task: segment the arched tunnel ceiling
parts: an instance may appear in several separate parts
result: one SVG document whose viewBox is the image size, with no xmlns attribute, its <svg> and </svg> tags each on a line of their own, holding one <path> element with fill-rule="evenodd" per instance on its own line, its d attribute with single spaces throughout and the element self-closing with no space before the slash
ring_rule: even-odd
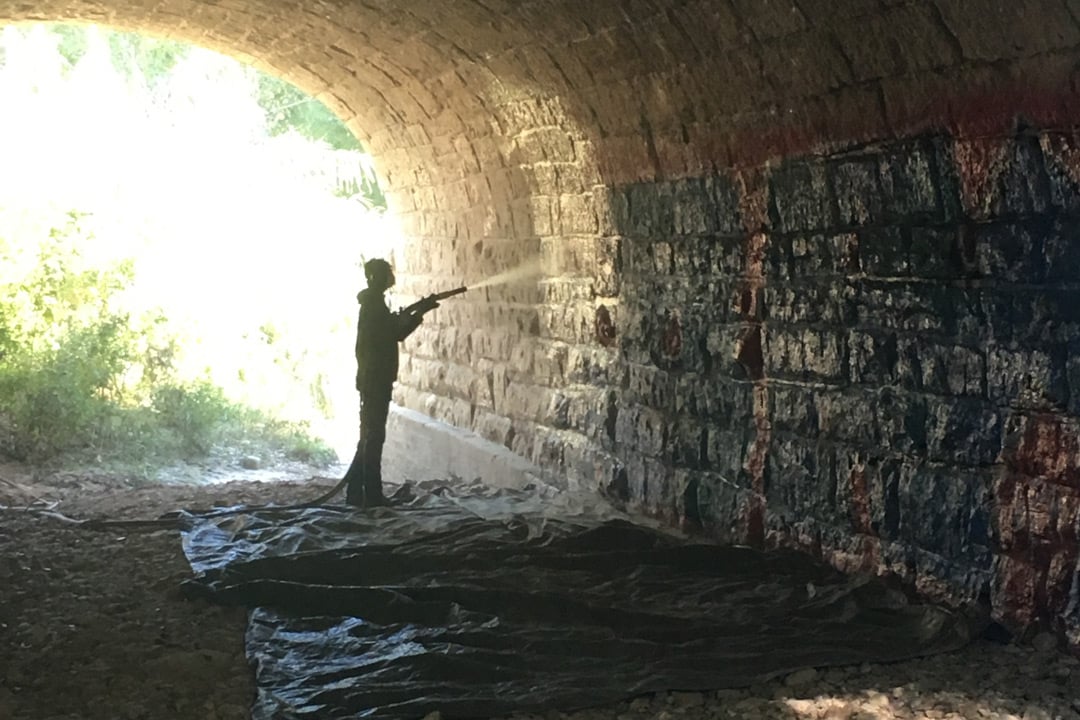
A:
<svg viewBox="0 0 1080 720">
<path fill-rule="evenodd" d="M 0 0 L 0 20 L 87 21 L 188 40 L 252 61 L 327 101 L 374 152 L 391 187 L 414 184 L 416 163 L 425 163 L 427 172 L 463 174 L 462 165 L 484 164 L 508 148 L 491 138 L 536 146 L 521 151 L 543 155 L 551 127 L 588 140 L 598 179 L 607 184 L 646 178 L 671 178 L 760 161 L 808 149 L 893 136 L 935 125 L 972 130 L 1012 118 L 1021 106 L 1043 128 L 1072 112 L 1072 75 L 1080 33 L 1077 3 L 1065 0 L 665 0 L 503 0 L 311 2 L 263 0 L 90 2 L 55 0 L 34 3 Z M 407 162 L 399 153 L 413 148 Z"/>
</svg>

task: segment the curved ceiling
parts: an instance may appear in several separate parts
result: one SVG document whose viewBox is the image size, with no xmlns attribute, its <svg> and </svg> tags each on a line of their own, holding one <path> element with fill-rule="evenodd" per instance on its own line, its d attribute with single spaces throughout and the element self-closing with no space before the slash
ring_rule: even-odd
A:
<svg viewBox="0 0 1080 720">
<path fill-rule="evenodd" d="M 471 147 L 482 137 L 514 138 L 523 154 L 553 152 L 547 147 L 579 132 L 591 141 L 604 181 L 693 174 L 712 168 L 751 163 L 821 144 L 868 140 L 937 124 L 978 127 L 1024 110 L 1045 124 L 1072 114 L 1072 70 L 1080 37 L 1073 4 L 1064 0 L 984 1 L 772 0 L 504 0 L 313 2 L 263 0 L 86 2 L 80 0 L 0 1 L 0 19 L 87 21 L 184 39 L 246 59 L 293 82 L 330 104 L 374 151 L 392 161 L 384 168 L 393 176 L 395 152 L 425 146 L 428 161 L 456 157 L 446 171 L 461 172 L 461 162 L 486 164 L 494 147 Z"/>
</svg>

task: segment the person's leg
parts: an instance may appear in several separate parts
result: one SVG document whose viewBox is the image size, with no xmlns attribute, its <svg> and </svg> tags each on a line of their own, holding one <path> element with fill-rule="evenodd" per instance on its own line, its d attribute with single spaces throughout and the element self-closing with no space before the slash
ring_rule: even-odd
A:
<svg viewBox="0 0 1080 720">
<path fill-rule="evenodd" d="M 382 491 L 381 468 L 381 458 L 386 435 L 386 425 L 391 397 L 391 390 L 388 388 L 366 394 L 362 408 L 362 437 L 363 441 L 362 478 L 364 490 L 364 505 L 368 507 L 388 504 Z"/>
<path fill-rule="evenodd" d="M 345 475 L 346 485 L 346 503 L 353 506 L 364 506 L 363 457 L 364 440 L 363 401 L 361 397 L 361 405 L 359 438 L 354 456 Z"/>
</svg>

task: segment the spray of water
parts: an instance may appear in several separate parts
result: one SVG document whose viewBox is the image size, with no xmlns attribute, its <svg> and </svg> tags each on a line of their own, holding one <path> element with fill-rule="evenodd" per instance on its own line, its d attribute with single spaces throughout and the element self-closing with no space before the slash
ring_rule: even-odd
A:
<svg viewBox="0 0 1080 720">
<path fill-rule="evenodd" d="M 469 290 L 474 290 L 497 285 L 507 284 L 540 276 L 542 274 L 541 263 L 539 257 L 529 260 L 515 268 L 491 277 L 469 286 Z"/>
</svg>

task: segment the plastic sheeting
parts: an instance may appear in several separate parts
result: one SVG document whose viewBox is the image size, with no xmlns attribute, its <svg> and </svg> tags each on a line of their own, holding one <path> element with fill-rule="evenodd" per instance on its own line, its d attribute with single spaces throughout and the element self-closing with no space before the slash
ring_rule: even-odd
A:
<svg viewBox="0 0 1080 720">
<path fill-rule="evenodd" d="M 436 489 L 397 507 L 363 511 L 340 508 L 268 509 L 190 517 L 183 547 L 197 576 L 193 588 L 217 601 L 251 606 L 246 650 L 255 667 L 258 693 L 252 716 L 258 720 L 293 718 L 420 717 L 437 709 L 446 717 L 488 717 L 520 712 L 578 709 L 660 690 L 703 690 L 743 686 L 804 667 L 888 661 L 955 649 L 966 643 L 972 630 L 963 616 L 934 606 L 912 604 L 874 580 L 847 578 L 795 552 L 765 552 L 693 541 L 599 508 L 570 507 L 563 498 L 474 487 L 463 490 Z"/>
</svg>

